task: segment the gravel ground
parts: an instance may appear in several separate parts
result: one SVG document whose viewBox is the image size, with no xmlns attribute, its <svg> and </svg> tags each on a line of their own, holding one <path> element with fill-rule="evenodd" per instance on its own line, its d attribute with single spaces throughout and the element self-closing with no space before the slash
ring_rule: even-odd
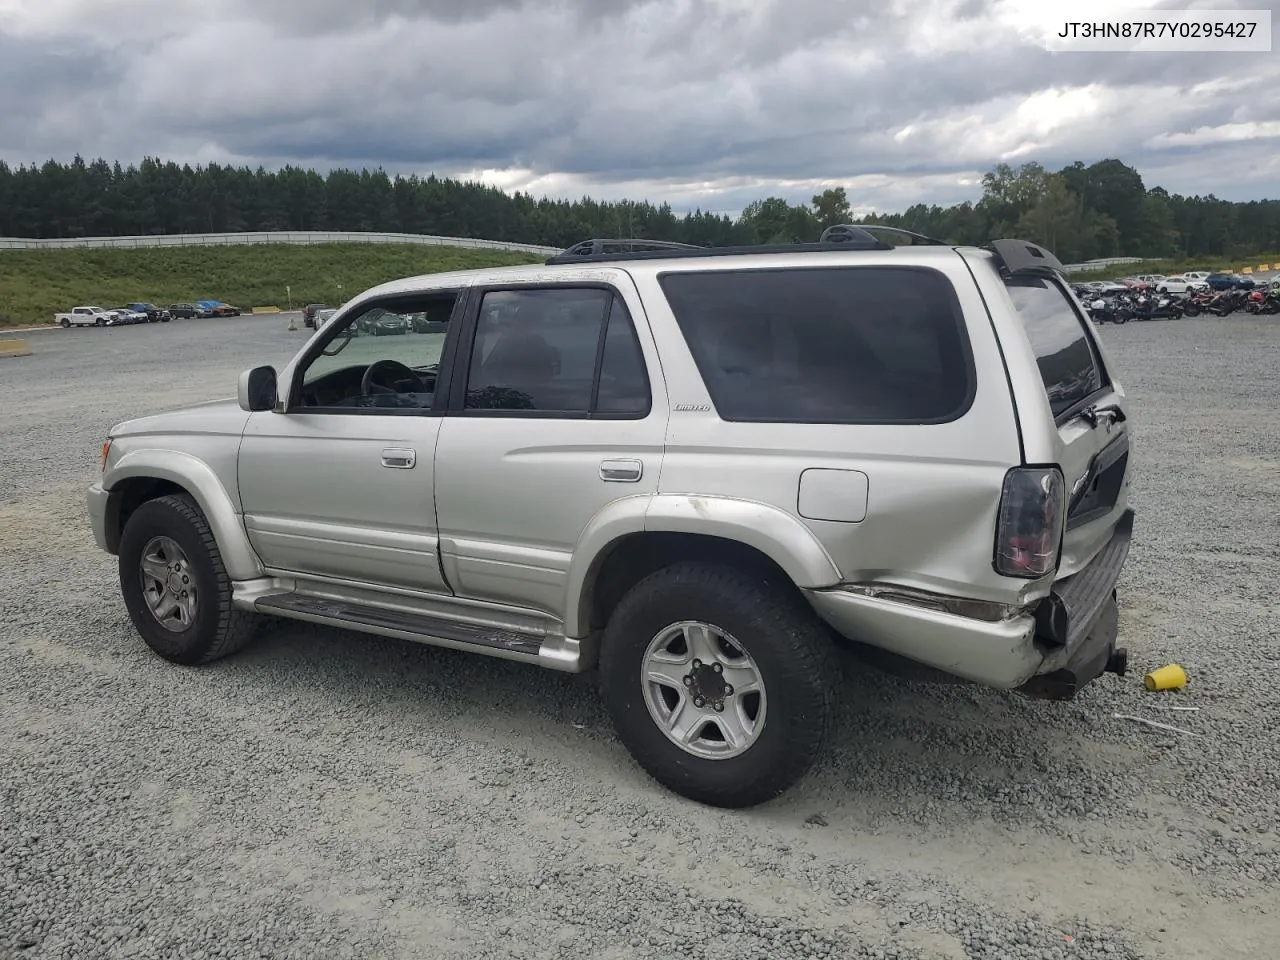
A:
<svg viewBox="0 0 1280 960">
<path fill-rule="evenodd" d="M 614 740 L 589 678 L 339 631 L 284 624 L 241 655 L 203 669 L 174 668 L 148 653 L 130 626 L 118 595 L 113 559 L 95 551 L 82 498 L 108 425 L 125 417 L 232 394 L 240 368 L 287 359 L 306 337 L 277 316 L 112 329 L 28 333 L 33 356 L 1 361 L 0 611 L 0 957 L 47 958 L 705 958 L 1127 958 L 1219 960 L 1273 956 L 1280 938 L 1280 650 L 1275 579 L 1280 479 L 1276 318 L 1136 323 L 1103 331 L 1135 404 L 1137 538 L 1121 588 L 1130 677 L 1106 677 L 1069 705 L 1042 704 L 979 688 L 933 687 L 850 669 L 840 745 L 804 783 L 774 803 L 740 814 L 701 808 L 655 787 Z M 1140 675 L 1170 660 L 1184 664 L 1192 680 L 1183 693 L 1148 695 Z M 1170 734 L 1112 717 L 1134 713 L 1192 731 Z"/>
</svg>

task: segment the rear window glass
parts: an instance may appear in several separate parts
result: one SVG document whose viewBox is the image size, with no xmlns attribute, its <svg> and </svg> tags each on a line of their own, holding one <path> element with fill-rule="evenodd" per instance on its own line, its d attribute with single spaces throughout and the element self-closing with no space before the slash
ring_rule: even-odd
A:
<svg viewBox="0 0 1280 960">
<path fill-rule="evenodd" d="M 1105 385 L 1102 369 L 1086 331 L 1084 319 L 1076 312 L 1064 293 L 1053 282 L 1038 278 L 1015 278 L 1005 282 L 1037 358 L 1039 369 L 1053 413 L 1056 418 L 1098 391 Z"/>
<path fill-rule="evenodd" d="M 972 362 L 961 312 L 951 284 L 942 273 L 922 267 L 862 267 L 666 273 L 659 280 L 720 417 L 731 421 L 828 423 L 939 423 L 959 417 L 972 400 Z"/>
</svg>

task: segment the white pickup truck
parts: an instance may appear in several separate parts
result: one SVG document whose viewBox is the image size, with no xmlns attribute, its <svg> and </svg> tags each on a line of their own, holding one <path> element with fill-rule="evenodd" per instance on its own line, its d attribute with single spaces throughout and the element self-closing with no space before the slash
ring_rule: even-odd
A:
<svg viewBox="0 0 1280 960">
<path fill-rule="evenodd" d="M 75 325 L 88 326 L 86 325 L 103 326 L 112 324 L 115 319 L 115 313 L 96 306 L 76 306 L 71 312 L 55 314 L 54 322 L 65 328 Z"/>
</svg>

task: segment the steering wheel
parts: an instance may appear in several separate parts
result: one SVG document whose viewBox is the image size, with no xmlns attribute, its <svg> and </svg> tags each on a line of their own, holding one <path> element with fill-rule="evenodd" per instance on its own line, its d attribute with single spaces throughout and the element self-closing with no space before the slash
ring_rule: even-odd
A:
<svg viewBox="0 0 1280 960">
<path fill-rule="evenodd" d="M 394 388 L 384 383 L 376 383 L 376 373 L 385 372 L 399 374 L 398 379 L 410 379 L 421 391 L 424 386 L 421 380 L 415 371 L 399 361 L 391 359 L 381 359 L 369 365 L 363 375 L 361 385 L 361 394 L 367 397 L 372 395 L 372 388 L 376 386 L 381 387 L 384 392 L 397 392 Z"/>
</svg>

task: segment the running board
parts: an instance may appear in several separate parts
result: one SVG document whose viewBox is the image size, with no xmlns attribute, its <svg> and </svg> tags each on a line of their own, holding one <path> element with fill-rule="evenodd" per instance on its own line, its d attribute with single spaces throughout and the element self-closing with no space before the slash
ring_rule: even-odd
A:
<svg viewBox="0 0 1280 960">
<path fill-rule="evenodd" d="M 254 609 L 260 613 L 471 652 L 538 665 L 563 672 L 577 673 L 583 669 L 580 642 L 560 635 L 543 635 L 509 630 L 351 602 L 334 600 L 294 593 L 279 593 L 258 597 L 253 603 Z"/>
</svg>

